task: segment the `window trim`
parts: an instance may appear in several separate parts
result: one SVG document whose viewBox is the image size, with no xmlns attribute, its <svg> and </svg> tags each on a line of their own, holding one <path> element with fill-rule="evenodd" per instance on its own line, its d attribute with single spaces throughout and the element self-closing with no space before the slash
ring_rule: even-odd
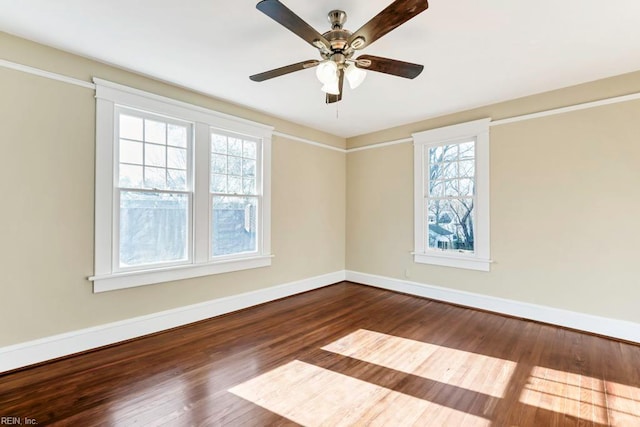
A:
<svg viewBox="0 0 640 427">
<path fill-rule="evenodd" d="M 425 131 L 412 134 L 414 145 L 414 253 L 414 262 L 427 264 L 484 271 L 490 271 L 490 266 L 492 262 L 490 258 L 489 163 L 489 147 L 490 143 L 489 128 L 491 118 L 487 118 L 450 126 Z M 475 227 L 474 254 L 449 252 L 429 249 L 427 244 L 426 229 L 427 218 L 425 210 L 426 182 L 428 163 L 425 156 L 426 150 L 434 146 L 446 144 L 453 144 L 475 139 Z"/>
<path fill-rule="evenodd" d="M 271 141 L 274 127 L 221 113 L 205 108 L 100 79 L 94 78 L 96 89 L 95 239 L 95 257 L 94 276 L 88 277 L 93 283 L 93 292 L 100 292 L 261 267 L 271 265 L 271 179 Z M 115 192 L 116 148 L 115 120 L 117 106 L 169 117 L 193 123 L 193 147 L 192 154 L 194 173 L 192 209 L 192 256 L 190 264 L 154 267 L 132 271 L 115 271 L 114 266 L 114 238 Z M 258 253 L 242 254 L 236 257 L 221 259 L 209 259 L 210 220 L 209 173 L 210 128 L 221 129 L 238 134 L 247 135 L 261 140 L 262 154 L 262 208 L 259 212 L 262 226 L 260 230 Z"/>
</svg>

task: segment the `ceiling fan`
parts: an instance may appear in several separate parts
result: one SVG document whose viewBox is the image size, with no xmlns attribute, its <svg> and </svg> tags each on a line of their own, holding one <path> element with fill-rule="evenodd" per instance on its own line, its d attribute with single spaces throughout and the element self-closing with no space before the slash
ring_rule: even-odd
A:
<svg viewBox="0 0 640 427">
<path fill-rule="evenodd" d="M 396 0 L 354 33 L 343 28 L 347 15 L 343 10 L 333 10 L 328 13 L 328 19 L 331 24 L 331 30 L 321 34 L 290 10 L 278 0 L 262 0 L 257 4 L 256 8 L 318 49 L 322 60 L 308 60 L 249 76 L 252 81 L 260 82 L 297 71 L 317 67 L 316 73 L 318 78 L 323 84 L 322 90 L 326 93 L 326 103 L 333 103 L 342 100 L 343 86 L 345 76 L 352 90 L 364 80 L 366 73 L 362 70 L 369 70 L 411 79 L 417 77 L 423 70 L 423 65 L 416 64 L 370 55 L 362 55 L 352 60 L 355 52 L 368 46 L 375 41 L 428 8 L 428 0 Z"/>
</svg>

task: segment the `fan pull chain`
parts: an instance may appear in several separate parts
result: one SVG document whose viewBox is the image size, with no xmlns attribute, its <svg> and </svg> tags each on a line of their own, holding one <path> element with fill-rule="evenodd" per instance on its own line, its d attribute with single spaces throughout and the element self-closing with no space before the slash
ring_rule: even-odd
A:
<svg viewBox="0 0 640 427">
<path fill-rule="evenodd" d="M 336 107 L 336 120 L 339 120 L 339 103 L 337 102 L 335 103 Z"/>
</svg>

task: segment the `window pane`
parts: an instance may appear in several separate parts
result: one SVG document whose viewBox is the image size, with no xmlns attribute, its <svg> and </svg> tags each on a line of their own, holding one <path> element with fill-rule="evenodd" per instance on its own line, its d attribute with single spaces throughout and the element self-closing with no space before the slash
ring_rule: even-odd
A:
<svg viewBox="0 0 640 427">
<path fill-rule="evenodd" d="M 433 147 L 429 148 L 429 157 L 430 163 L 442 161 L 443 147 L 441 146 L 436 146 L 438 147 Z"/>
<path fill-rule="evenodd" d="M 256 162 L 257 161 L 253 160 L 244 159 L 243 162 L 243 176 L 248 177 L 255 177 L 256 171 Z"/>
<path fill-rule="evenodd" d="M 187 189 L 187 178 L 186 171 L 182 170 L 175 170 L 171 169 L 167 171 L 167 188 L 171 190 L 179 190 L 183 191 Z"/>
<path fill-rule="evenodd" d="M 126 140 L 120 140 L 119 150 L 120 152 L 120 162 L 126 163 L 143 164 L 143 144 L 139 142 L 135 142 Z"/>
<path fill-rule="evenodd" d="M 119 186 L 129 188 L 138 188 L 142 187 L 143 183 L 143 170 L 142 166 L 124 165 L 121 164 L 119 167 Z"/>
<path fill-rule="evenodd" d="M 474 180 L 470 179 L 461 179 L 458 184 L 459 188 L 458 188 L 460 196 L 473 196 L 474 192 Z"/>
<path fill-rule="evenodd" d="M 459 151 L 458 150 L 458 144 L 455 144 L 451 145 L 446 145 L 442 147 L 443 149 L 443 161 L 453 161 L 457 160 Z"/>
<path fill-rule="evenodd" d="M 458 151 L 457 144 L 452 145 L 448 145 L 433 147 L 429 149 L 429 157 L 430 163 L 439 162 L 451 162 L 456 160 L 458 155 Z"/>
<path fill-rule="evenodd" d="M 225 175 L 214 174 L 212 177 L 211 186 L 211 192 L 218 193 L 226 193 L 227 191 L 227 176 Z"/>
<path fill-rule="evenodd" d="M 242 194 L 242 178 L 238 177 L 230 176 L 228 178 L 228 184 L 227 193 L 234 194 Z"/>
<path fill-rule="evenodd" d="M 444 189 L 445 187 L 444 182 L 440 181 L 430 181 L 429 196 L 434 197 L 443 197 L 444 195 Z"/>
<path fill-rule="evenodd" d="M 225 155 L 216 154 L 212 154 L 212 172 L 218 174 L 226 174 L 227 172 L 227 156 Z"/>
<path fill-rule="evenodd" d="M 255 179 L 250 179 L 244 178 L 243 181 L 243 193 L 249 195 L 255 195 L 256 193 Z"/>
<path fill-rule="evenodd" d="M 212 252 L 213 256 L 217 256 L 257 251 L 256 234 L 257 236 L 256 223 L 256 218 L 257 202 L 256 198 L 248 197 L 214 196 L 213 201 L 212 230 Z"/>
<path fill-rule="evenodd" d="M 444 190 L 444 195 L 447 197 L 454 197 L 459 195 L 458 182 L 458 180 L 449 180 L 443 182 Z"/>
<path fill-rule="evenodd" d="M 144 181 L 145 187 L 152 189 L 164 189 L 166 182 L 166 169 L 162 168 L 148 167 L 144 167 L 144 175 L 145 173 Z"/>
<path fill-rule="evenodd" d="M 189 201 L 187 195 L 178 194 L 145 193 L 122 191 L 120 199 L 120 228 L 119 232 L 120 240 L 120 267 L 126 267 L 165 262 L 187 261 L 188 257 L 188 210 Z"/>
<path fill-rule="evenodd" d="M 187 146 L 187 127 L 178 125 L 168 124 L 168 145 L 186 148 Z"/>
<path fill-rule="evenodd" d="M 166 167 L 166 147 L 158 145 L 150 144 L 145 144 L 145 165 L 149 166 Z"/>
<path fill-rule="evenodd" d="M 143 119 L 122 114 L 120 115 L 119 126 L 120 138 L 124 138 L 136 140 L 141 141 L 143 140 Z"/>
<path fill-rule="evenodd" d="M 212 134 L 212 151 L 216 153 L 223 154 L 227 154 L 227 137 L 222 135 Z"/>
<path fill-rule="evenodd" d="M 252 141 L 244 141 L 243 144 L 243 157 L 251 159 L 256 159 L 257 155 L 257 146 L 256 142 Z"/>
<path fill-rule="evenodd" d="M 228 138 L 229 146 L 228 144 L 229 150 L 229 154 L 240 157 L 241 156 L 242 156 L 243 149 L 242 144 L 243 141 L 241 139 L 233 138 Z"/>
<path fill-rule="evenodd" d="M 472 160 L 468 160 L 466 161 L 461 161 L 459 164 L 459 173 L 460 177 L 469 177 L 473 178 L 475 173 L 475 168 L 474 161 Z"/>
<path fill-rule="evenodd" d="M 238 157 L 228 157 L 228 171 L 227 173 L 231 175 L 241 176 L 242 174 L 242 159 Z"/>
<path fill-rule="evenodd" d="M 166 123 L 150 120 L 145 120 L 145 141 L 155 143 L 162 144 L 166 144 Z"/>
<path fill-rule="evenodd" d="M 432 249 L 450 250 L 458 252 L 463 251 L 468 251 L 473 252 L 474 246 L 473 199 L 469 198 L 462 198 L 450 200 L 428 200 L 428 217 L 427 221 L 428 233 L 428 246 Z"/>
<path fill-rule="evenodd" d="M 439 167 L 438 173 L 439 173 L 438 179 L 450 179 L 458 177 L 458 162 L 449 162 L 447 163 L 442 163 L 438 165 L 433 165 Z"/>
<path fill-rule="evenodd" d="M 135 111 L 129 115 L 120 113 L 121 130 L 130 138 L 139 138 L 142 142 L 126 139 L 119 139 L 119 186 L 129 188 L 164 189 L 187 191 L 190 171 L 189 158 L 191 152 L 188 142 L 188 138 L 191 133 L 191 126 L 187 124 L 183 125 L 166 123 L 161 117 L 155 120 L 135 116 Z M 165 145 L 168 135 L 170 146 Z M 128 167 L 132 165 L 140 165 L 143 167 Z"/>
<path fill-rule="evenodd" d="M 442 164 L 440 163 L 429 163 L 429 177 L 431 181 L 436 181 L 434 180 L 442 179 Z"/>
<path fill-rule="evenodd" d="M 242 138 L 227 137 L 211 133 L 211 193 L 225 193 L 229 195 L 256 195 L 258 190 L 256 177 L 258 170 L 257 158 L 259 142 L 242 140 Z"/>
<path fill-rule="evenodd" d="M 435 163 L 431 163 L 429 168 L 429 172 L 431 180 L 439 180 L 457 178 L 459 175 L 458 163 L 454 161 L 454 162 Z"/>
<path fill-rule="evenodd" d="M 186 149 L 167 147 L 167 167 L 177 169 L 182 169 L 187 170 L 187 153 Z"/>
<path fill-rule="evenodd" d="M 475 156 L 475 142 L 470 142 L 459 144 L 460 155 L 459 153 L 459 155 L 461 160 L 468 159 L 473 159 Z"/>
</svg>

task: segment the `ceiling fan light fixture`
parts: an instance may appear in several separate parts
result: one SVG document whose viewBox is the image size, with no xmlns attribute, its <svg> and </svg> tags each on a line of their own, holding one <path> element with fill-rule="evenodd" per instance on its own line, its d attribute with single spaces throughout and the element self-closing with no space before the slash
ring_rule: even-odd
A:
<svg viewBox="0 0 640 427">
<path fill-rule="evenodd" d="M 344 82 L 345 78 L 352 89 L 357 88 L 366 77 L 366 71 L 372 71 L 410 79 L 417 77 L 422 71 L 424 66 L 372 55 L 364 55 L 355 60 L 351 59 L 356 51 L 365 48 L 389 32 L 408 21 L 428 8 L 428 0 L 395 0 L 388 6 L 358 29 L 355 34 L 343 28 L 348 15 L 343 11 L 335 9 L 329 12 L 328 17 L 332 29 L 321 34 L 278 0 L 261 0 L 256 5 L 257 9 L 320 51 L 321 60 L 307 60 L 250 76 L 250 80 L 259 82 L 283 75 L 317 66 L 316 74 L 324 92 L 331 95 L 325 97 L 326 104 L 331 104 L 342 100 Z"/>
<path fill-rule="evenodd" d="M 325 85 L 328 85 L 334 82 L 337 83 L 338 77 L 337 73 L 338 67 L 336 63 L 330 60 L 328 60 L 320 63 L 317 68 L 316 73 L 317 78 Z"/>
<path fill-rule="evenodd" d="M 323 92 L 334 95 L 338 95 L 340 94 L 339 83 L 337 79 L 335 81 L 327 83 L 324 84 L 321 89 Z"/>
<path fill-rule="evenodd" d="M 351 89 L 356 89 L 364 80 L 366 76 L 366 72 L 356 67 L 355 64 L 350 64 L 345 70 L 345 75 L 348 81 L 349 85 Z"/>
</svg>

